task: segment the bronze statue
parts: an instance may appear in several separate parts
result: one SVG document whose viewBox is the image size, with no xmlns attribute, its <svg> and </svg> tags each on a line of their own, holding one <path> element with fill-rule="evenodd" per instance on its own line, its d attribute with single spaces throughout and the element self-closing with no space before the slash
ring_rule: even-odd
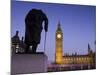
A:
<svg viewBox="0 0 100 75">
<path fill-rule="evenodd" d="M 41 38 L 41 34 L 43 27 L 47 33 L 48 29 L 48 20 L 46 14 L 41 10 L 37 9 L 33 9 L 31 10 L 30 10 L 26 16 L 25 21 L 25 41 L 26 47 L 25 52 L 27 53 L 29 50 L 30 46 L 32 46 L 32 49 L 33 53 L 37 53 L 36 52 L 37 47 L 40 42 Z M 44 28 L 42 25 L 44 22 Z"/>
</svg>

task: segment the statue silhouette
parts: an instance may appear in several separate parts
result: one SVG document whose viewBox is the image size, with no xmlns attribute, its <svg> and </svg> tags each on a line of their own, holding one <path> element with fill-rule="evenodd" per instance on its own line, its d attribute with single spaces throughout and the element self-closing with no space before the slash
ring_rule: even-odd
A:
<svg viewBox="0 0 100 75">
<path fill-rule="evenodd" d="M 43 28 L 44 28 L 46 32 L 48 31 L 48 20 L 46 14 L 41 10 L 37 9 L 33 9 L 31 10 L 30 10 L 26 16 L 25 21 L 25 41 L 26 47 L 25 52 L 27 53 L 29 50 L 30 46 L 32 46 L 32 49 L 33 53 L 37 53 L 36 52 L 37 47 L 40 42 L 41 36 L 41 32 Z M 42 25 L 44 22 L 44 27 Z"/>
</svg>

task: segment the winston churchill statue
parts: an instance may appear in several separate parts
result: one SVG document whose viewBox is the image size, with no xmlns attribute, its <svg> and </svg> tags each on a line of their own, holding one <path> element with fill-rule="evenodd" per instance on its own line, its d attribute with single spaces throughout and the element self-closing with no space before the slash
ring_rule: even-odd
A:
<svg viewBox="0 0 100 75">
<path fill-rule="evenodd" d="M 25 42 L 26 46 L 25 51 L 27 54 L 29 51 L 30 46 L 32 46 L 32 52 L 35 53 L 36 53 L 36 51 L 37 47 L 40 42 L 41 38 L 41 33 L 43 28 L 44 29 L 46 33 L 48 30 L 48 19 L 46 15 L 42 10 L 37 9 L 33 9 L 29 11 L 25 18 Z"/>
</svg>

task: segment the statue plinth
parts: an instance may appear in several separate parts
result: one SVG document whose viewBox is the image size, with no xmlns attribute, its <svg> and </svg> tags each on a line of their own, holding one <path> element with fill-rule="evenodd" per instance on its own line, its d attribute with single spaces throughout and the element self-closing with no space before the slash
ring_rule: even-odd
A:
<svg viewBox="0 0 100 75">
<path fill-rule="evenodd" d="M 46 55 L 42 52 L 43 53 L 40 52 L 35 54 L 30 53 L 24 54 L 26 53 L 22 54 L 18 53 L 19 54 L 13 54 L 11 57 L 11 73 L 12 75 L 19 74 L 27 74 L 36 73 L 47 72 L 47 62 L 48 60 Z"/>
</svg>

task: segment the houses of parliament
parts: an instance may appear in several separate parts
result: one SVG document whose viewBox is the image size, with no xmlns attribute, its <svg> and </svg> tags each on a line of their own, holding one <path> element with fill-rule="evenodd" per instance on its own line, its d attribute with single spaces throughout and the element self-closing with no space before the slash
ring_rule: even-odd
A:
<svg viewBox="0 0 100 75">
<path fill-rule="evenodd" d="M 56 32 L 55 40 L 56 38 L 55 42 L 56 40 L 56 45 L 55 58 L 55 63 L 58 64 L 95 64 L 96 59 L 95 61 L 96 57 L 95 59 L 95 52 L 91 51 L 93 50 L 91 49 L 89 44 L 88 43 L 88 48 L 87 49 L 88 53 L 84 55 L 77 55 L 77 53 L 76 53 L 73 55 L 66 55 L 68 54 L 64 55 L 63 54 L 63 31 L 62 31 L 60 23 L 59 22 Z"/>
</svg>

